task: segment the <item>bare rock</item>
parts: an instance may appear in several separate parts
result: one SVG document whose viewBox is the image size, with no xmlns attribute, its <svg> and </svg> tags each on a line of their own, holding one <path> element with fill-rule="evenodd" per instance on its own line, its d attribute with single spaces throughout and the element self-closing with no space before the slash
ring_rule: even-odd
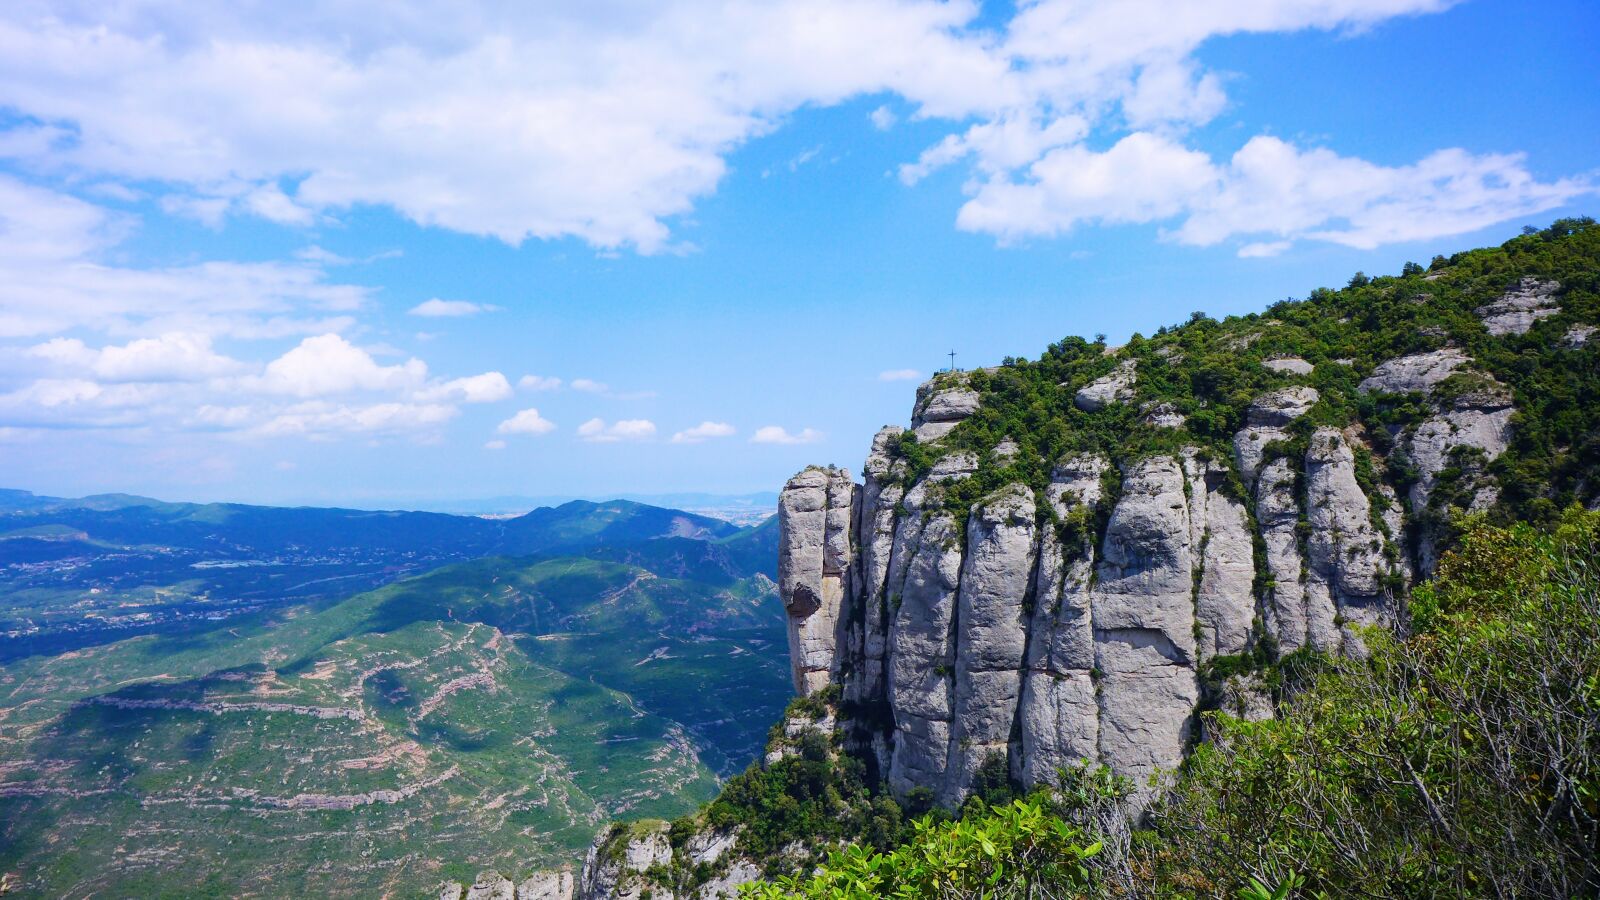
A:
<svg viewBox="0 0 1600 900">
<path fill-rule="evenodd" d="M 516 887 L 516 900 L 573 900 L 576 883 L 574 875 L 569 867 L 558 870 L 537 871 Z"/>
<path fill-rule="evenodd" d="M 1580 324 L 1571 326 L 1562 338 L 1561 344 L 1564 348 L 1571 349 L 1581 348 L 1586 345 L 1597 329 L 1593 326 Z"/>
<path fill-rule="evenodd" d="M 1122 362 L 1110 373 L 1094 381 L 1077 391 L 1074 397 L 1074 403 L 1078 408 L 1087 412 L 1098 411 L 1113 403 L 1127 402 L 1134 396 L 1133 389 L 1136 382 L 1136 362 L 1130 359 Z"/>
<path fill-rule="evenodd" d="M 952 808 L 963 800 L 975 774 L 988 756 L 995 753 L 1006 760 L 1020 694 L 1027 644 L 1027 612 L 1036 552 L 1035 501 L 1033 491 L 1021 484 L 1006 487 L 973 509 L 967 527 L 967 547 L 958 595 L 954 695 L 949 767 L 941 801 Z"/>
<path fill-rule="evenodd" d="M 516 890 L 514 883 L 509 879 L 495 872 L 485 872 L 480 874 L 472 886 L 467 891 L 465 900 L 516 900 L 515 894 Z"/>
<path fill-rule="evenodd" d="M 438 900 L 461 900 L 463 893 L 463 889 L 461 885 L 453 882 L 449 882 L 441 885 L 438 890 Z"/>
<path fill-rule="evenodd" d="M 1339 430 L 1326 427 L 1314 431 L 1306 455 L 1307 518 L 1310 526 L 1307 541 L 1308 573 L 1307 592 L 1316 596 L 1307 605 L 1332 603 L 1340 619 L 1353 625 L 1392 627 L 1396 618 L 1392 600 L 1384 584 L 1384 576 L 1390 569 L 1385 552 L 1386 541 L 1372 522 L 1370 499 L 1362 492 L 1354 474 L 1354 451 Z"/>
<path fill-rule="evenodd" d="M 1141 410 L 1143 414 L 1141 421 L 1148 426 L 1167 429 L 1175 429 L 1183 427 L 1186 422 L 1186 417 L 1178 411 L 1176 407 L 1169 403 L 1161 402 L 1146 404 Z"/>
<path fill-rule="evenodd" d="M 1192 595 L 1194 559 L 1182 469 L 1173 457 L 1156 457 L 1134 464 L 1125 475 L 1123 492 L 1107 526 L 1098 567 L 1098 580 L 1091 597 L 1100 683 L 1100 758 L 1111 768 L 1143 785 L 1149 775 L 1178 766 L 1188 739 L 1199 688 L 1195 674 L 1196 648 Z"/>
<path fill-rule="evenodd" d="M 1302 386 L 1280 389 L 1257 398 L 1247 410 L 1245 427 L 1234 436 L 1235 461 L 1247 487 L 1254 485 L 1267 445 L 1290 437 L 1286 426 L 1310 410 L 1321 397 L 1315 388 Z"/>
<path fill-rule="evenodd" d="M 1262 361 L 1263 367 L 1280 374 L 1309 375 L 1314 371 L 1314 366 L 1302 358 L 1296 357 L 1274 357 Z"/>
<path fill-rule="evenodd" d="M 779 498 L 779 591 L 788 615 L 792 673 L 796 691 L 806 695 L 827 685 L 839 662 L 841 610 L 852 563 L 851 534 L 856 488 L 847 471 L 811 467 L 791 478 Z"/>
<path fill-rule="evenodd" d="M 1363 392 L 1397 393 L 1428 393 L 1440 382 L 1472 362 L 1465 353 L 1455 348 L 1443 348 L 1438 350 L 1392 359 L 1378 365 L 1372 375 L 1360 382 L 1359 389 Z"/>
<path fill-rule="evenodd" d="M 949 433 L 956 425 L 976 412 L 981 402 L 980 394 L 966 386 L 965 376 L 940 376 L 918 387 L 911 428 L 921 442 L 935 441 Z"/>
<path fill-rule="evenodd" d="M 1045 493 L 1059 520 L 1080 523 L 1063 538 L 1059 529 L 1043 529 L 1040 534 L 1033 612 L 1019 713 L 1021 747 L 1014 766 L 1015 776 L 1029 787 L 1053 783 L 1058 769 L 1083 761 L 1098 762 L 1099 712 L 1092 671 L 1095 667 L 1095 645 L 1090 599 L 1096 536 L 1085 527 L 1101 497 L 1101 474 L 1110 466 L 1103 457 L 1085 455 L 1068 458 L 1057 465 Z"/>
<path fill-rule="evenodd" d="M 888 452 L 890 442 L 903 432 L 889 425 L 875 435 L 864 470 L 861 506 L 857 524 L 856 544 L 858 555 L 856 597 L 861 608 L 862 626 L 860 661 L 855 679 L 845 686 L 847 698 L 853 700 L 882 697 L 884 687 L 884 659 L 886 654 L 888 613 L 885 587 L 900 504 L 905 492 Z"/>
<path fill-rule="evenodd" d="M 1509 291 L 1494 301 L 1475 310 L 1491 335 L 1498 336 L 1526 334 L 1537 320 L 1557 314 L 1560 310 L 1555 298 L 1561 286 L 1557 281 L 1544 281 L 1531 277 L 1524 277 Z"/>
</svg>

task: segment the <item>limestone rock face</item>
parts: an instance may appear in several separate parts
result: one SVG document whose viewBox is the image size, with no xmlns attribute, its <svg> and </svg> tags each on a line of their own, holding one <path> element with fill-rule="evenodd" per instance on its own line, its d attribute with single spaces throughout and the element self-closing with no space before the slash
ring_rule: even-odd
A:
<svg viewBox="0 0 1600 900">
<path fill-rule="evenodd" d="M 1090 383 L 1077 391 L 1074 397 L 1074 403 L 1079 409 L 1089 412 L 1098 411 L 1113 403 L 1121 403 L 1132 399 L 1134 386 L 1136 382 L 1136 363 L 1132 360 L 1126 360 L 1118 365 L 1112 372 Z"/>
<path fill-rule="evenodd" d="M 1560 310 L 1555 298 L 1561 286 L 1557 281 L 1544 281 L 1531 277 L 1524 277 L 1509 291 L 1494 301 L 1475 310 L 1490 334 L 1497 336 L 1526 334 L 1537 320 L 1557 314 Z"/>
<path fill-rule="evenodd" d="M 947 434 L 959 423 L 976 412 L 980 404 L 980 394 L 958 381 L 953 382 L 947 378 L 932 380 L 919 386 L 912 422 L 912 429 L 918 440 L 926 443 L 937 440 Z"/>
<path fill-rule="evenodd" d="M 1445 348 L 1438 350 L 1389 360 L 1377 366 L 1371 375 L 1360 383 L 1359 389 L 1364 392 L 1397 393 L 1428 393 L 1436 385 L 1462 367 L 1470 364 L 1470 359 L 1460 349 Z"/>
<path fill-rule="evenodd" d="M 1027 786 L 1052 783 L 1058 769 L 1084 761 L 1098 761 L 1099 713 L 1092 673 L 1095 667 L 1095 642 L 1089 594 L 1096 543 L 1094 534 L 1081 527 L 1063 536 L 1060 529 L 1041 529 L 1033 609 L 1019 711 L 1021 751 L 1013 760 L 1013 774 Z M 1054 469 L 1046 497 L 1058 519 L 1086 523 L 1102 497 L 1101 477 L 1110 464 L 1102 457 L 1086 456 L 1065 459 Z"/>
<path fill-rule="evenodd" d="M 1563 347 L 1570 349 L 1580 348 L 1586 345 L 1596 330 L 1595 326 L 1581 325 L 1572 325 L 1563 337 L 1561 342 Z"/>
<path fill-rule="evenodd" d="M 1263 367 L 1281 374 L 1308 375 L 1314 371 L 1314 366 L 1304 359 L 1297 357 L 1279 357 L 1265 360 L 1262 363 Z"/>
<path fill-rule="evenodd" d="M 668 839 L 668 823 L 662 822 L 653 825 L 635 824 L 627 832 L 608 841 L 602 837 L 589 850 L 580 881 L 577 895 L 580 900 L 641 900 L 647 894 L 654 900 L 672 900 L 673 893 L 659 885 L 649 884 L 641 875 L 654 866 L 666 866 L 672 861 L 672 849 Z"/>
<path fill-rule="evenodd" d="M 516 900 L 573 900 L 576 883 L 573 873 L 569 868 L 559 870 L 537 872 L 518 885 L 516 889 Z"/>
<path fill-rule="evenodd" d="M 1031 603 L 1036 547 L 1035 503 L 1033 492 L 1023 485 L 1012 485 L 973 509 L 968 521 L 966 554 L 957 597 L 954 696 L 948 776 L 941 799 L 953 806 L 963 798 L 980 766 L 993 753 L 1006 761 L 1021 689 L 1027 640 L 1027 606 Z"/>
<path fill-rule="evenodd" d="M 515 886 L 511 880 L 497 873 L 491 872 L 480 873 L 475 883 L 466 891 L 466 900 L 515 900 Z"/>
<path fill-rule="evenodd" d="M 1309 533 L 1307 537 L 1308 576 L 1306 591 L 1316 596 L 1307 603 L 1324 609 L 1330 603 L 1342 620 L 1353 625 L 1392 627 L 1396 618 L 1392 599 L 1383 578 L 1391 568 L 1384 551 L 1388 541 L 1373 524 L 1371 502 L 1356 481 L 1353 450 L 1339 430 L 1325 427 L 1313 432 L 1305 463 Z"/>
<path fill-rule="evenodd" d="M 847 470 L 809 468 L 793 477 L 780 495 L 779 509 L 779 586 L 788 616 L 792 675 L 797 693 L 808 694 L 827 685 L 837 668 L 842 606 L 851 572 L 853 550 L 851 537 L 856 488 Z"/>
<path fill-rule="evenodd" d="M 1253 485 L 1263 460 L 1266 445 L 1289 438 L 1287 425 L 1310 410 L 1320 398 L 1319 391 L 1309 387 L 1292 387 L 1271 392 L 1256 399 L 1246 411 L 1246 427 L 1236 434 L 1234 441 L 1235 459 L 1242 477 L 1247 487 Z"/>
<path fill-rule="evenodd" d="M 839 469 L 809 469 L 790 481 L 780 501 L 780 590 L 791 618 L 797 689 L 808 692 L 836 682 L 846 703 L 834 733 L 898 797 L 926 788 L 943 806 L 959 806 L 986 764 L 1001 761 L 1024 786 L 1053 782 L 1059 770 L 1083 762 L 1105 765 L 1134 781 L 1146 801 L 1194 743 L 1201 709 L 1222 708 L 1252 719 L 1273 715 L 1270 693 L 1251 675 L 1203 685 L 1199 674 L 1206 661 L 1269 647 L 1362 655 L 1367 627 L 1392 627 L 1401 617 L 1405 584 L 1432 565 L 1425 511 L 1441 494 L 1441 475 L 1451 468 L 1450 502 L 1482 508 L 1495 498 L 1487 464 L 1509 444 L 1512 410 L 1509 390 L 1478 372 L 1464 350 L 1447 348 L 1384 361 L 1360 384 L 1363 392 L 1423 395 L 1429 413 L 1421 422 L 1372 436 L 1354 421 L 1346 427 L 1297 428 L 1322 399 L 1312 386 L 1284 386 L 1254 399 L 1225 459 L 1214 447 L 1197 445 L 1118 460 L 1084 453 L 1050 461 L 1049 478 L 1027 483 L 984 482 L 987 494 L 972 500 L 961 486 L 981 470 L 988 479 L 1035 451 L 1029 435 L 1011 435 L 987 453 L 936 453 L 929 471 L 913 483 L 895 449 L 906 431 L 888 427 L 875 436 L 859 488 Z M 946 376 L 920 390 L 912 428 L 961 421 L 982 402 L 965 381 Z M 1124 359 L 1111 373 L 1076 392 L 1073 403 L 1090 412 L 1133 399 L 1135 362 Z M 1403 452 L 1419 474 L 1410 496 L 1398 497 L 1380 478 L 1394 458 Z M 1175 411 L 1158 403 L 1139 410 L 1146 426 L 1161 427 Z"/>
<path fill-rule="evenodd" d="M 1145 405 L 1141 410 L 1144 414 L 1142 420 L 1145 424 L 1159 428 L 1174 429 L 1183 427 L 1188 419 L 1171 403 L 1154 403 Z"/>
</svg>

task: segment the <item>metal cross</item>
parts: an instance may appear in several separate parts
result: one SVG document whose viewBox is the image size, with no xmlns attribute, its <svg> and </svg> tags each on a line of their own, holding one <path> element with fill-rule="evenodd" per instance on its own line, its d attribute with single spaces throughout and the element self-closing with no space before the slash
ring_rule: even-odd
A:
<svg viewBox="0 0 1600 900">
<path fill-rule="evenodd" d="M 950 371 L 956 371 L 955 365 L 956 351 L 953 350 L 948 353 L 951 361 L 950 366 Z"/>
</svg>

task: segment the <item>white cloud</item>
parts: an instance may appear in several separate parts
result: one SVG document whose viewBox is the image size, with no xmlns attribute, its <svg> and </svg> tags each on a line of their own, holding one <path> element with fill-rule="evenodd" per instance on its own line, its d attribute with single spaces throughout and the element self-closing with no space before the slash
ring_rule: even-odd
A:
<svg viewBox="0 0 1600 900">
<path fill-rule="evenodd" d="M 85 375 L 102 382 L 136 382 L 199 381 L 237 373 L 244 369 L 244 364 L 214 352 L 209 336 L 203 334 L 171 333 L 159 337 L 134 340 L 125 345 L 91 349 L 78 339 L 57 338 L 26 349 L 26 355 L 63 370 Z"/>
<path fill-rule="evenodd" d="M 466 301 L 432 298 L 409 309 L 407 314 L 424 317 L 461 317 L 474 315 L 479 313 L 499 310 L 497 306 Z"/>
<path fill-rule="evenodd" d="M 365 405 L 334 404 L 323 401 L 312 401 L 295 405 L 274 415 L 267 422 L 252 430 L 256 434 L 269 437 L 290 436 L 316 437 L 337 434 L 359 434 L 382 435 L 423 431 L 443 424 L 458 414 L 457 408 L 446 404 L 387 402 Z"/>
<path fill-rule="evenodd" d="M 577 434 L 581 439 L 591 442 L 611 442 L 641 440 L 653 437 L 656 432 L 656 427 L 653 422 L 643 419 L 632 419 L 620 420 L 609 425 L 601 418 L 595 417 L 578 426 Z"/>
<path fill-rule="evenodd" d="M 783 427 L 775 425 L 771 425 L 758 428 L 751 438 L 751 443 L 793 445 L 815 443 L 821 441 L 824 436 L 821 432 L 811 428 L 803 428 L 799 433 L 790 433 Z"/>
<path fill-rule="evenodd" d="M 521 377 L 518 382 L 518 387 L 524 390 L 538 392 L 558 390 L 562 385 L 564 380 L 557 377 L 533 375 L 529 374 Z"/>
<path fill-rule="evenodd" d="M 365 305 L 370 288 L 329 283 L 322 265 L 312 261 L 249 263 L 212 261 L 180 266 L 136 268 L 102 262 L 133 227 L 133 219 L 65 194 L 30 185 L 0 173 L 0 338 L 42 336 L 77 328 L 109 333 L 136 333 L 136 337 L 179 332 L 214 336 L 277 337 L 348 329 L 354 322 L 347 314 Z"/>
<path fill-rule="evenodd" d="M 690 428 L 675 433 L 671 439 L 671 443 L 684 444 L 700 443 L 708 439 L 728 437 L 736 434 L 736 429 L 731 424 L 707 420 Z"/>
<path fill-rule="evenodd" d="M 496 402 L 510 398 L 514 392 L 508 380 L 499 372 L 488 372 L 479 375 L 458 378 L 424 388 L 415 394 L 416 399 L 430 402 L 439 401 L 477 404 Z"/>
<path fill-rule="evenodd" d="M 497 433 L 504 434 L 523 434 L 542 435 L 555 430 L 557 426 L 552 422 L 542 417 L 536 408 L 528 408 L 518 412 L 510 418 L 501 422 L 497 428 Z"/>
<path fill-rule="evenodd" d="M 996 178 L 981 186 L 958 214 L 958 225 L 967 230 L 991 233 L 1005 241 L 1060 234 L 1083 222 L 1112 224 L 1181 221 L 1170 237 L 1188 245 L 1211 246 L 1236 237 L 1267 235 L 1278 240 L 1251 242 L 1239 250 L 1240 257 L 1258 257 L 1281 253 L 1299 239 L 1321 240 L 1367 250 L 1383 244 L 1461 234 L 1499 222 L 1544 212 L 1596 190 L 1594 181 L 1578 178 L 1542 183 L 1533 178 L 1518 155 L 1474 155 L 1458 149 L 1439 151 L 1410 166 L 1386 167 L 1321 149 L 1303 150 L 1275 137 L 1255 137 L 1245 144 L 1225 167 L 1165 136 L 1138 131 L 1099 154 L 1078 145 L 1052 150 L 1028 169 L 1025 181 Z"/>
<path fill-rule="evenodd" d="M 484 449 L 491 450 L 504 450 L 507 446 L 507 441 L 498 439 L 487 441 L 484 445 Z"/>
<path fill-rule="evenodd" d="M 0 135 L 0 154 L 42 168 L 167 187 L 167 205 L 209 221 L 233 212 L 298 226 L 360 204 L 387 205 L 415 222 L 506 240 L 575 236 L 599 248 L 670 249 L 669 223 L 717 188 L 735 148 L 778 127 L 794 110 L 878 94 L 893 95 L 910 118 L 963 124 L 902 173 L 908 182 L 965 157 L 983 181 L 1013 176 L 1095 132 L 1113 136 L 1123 128 L 1176 134 L 1215 117 L 1228 101 L 1220 77 L 1197 62 L 1196 49 L 1215 37 L 1305 30 L 1358 31 L 1395 17 L 1439 12 L 1454 0 L 1239 0 L 1225 4 L 1040 0 L 1019 4 L 1007 22 L 989 22 L 977 0 L 687 0 L 625 5 L 564 2 L 532 5 L 351 0 L 287 17 L 264 5 L 193 6 L 178 0 L 138 0 L 127 7 L 40 2 L 0 6 L 0 104 L 18 113 Z M 1038 222 L 1003 223 L 992 219 L 1012 206 L 989 204 L 983 230 L 1027 234 Z M 886 103 L 871 114 L 878 128 L 897 118 Z"/>
<path fill-rule="evenodd" d="M 585 378 L 578 378 L 571 381 L 570 386 L 575 390 L 588 393 L 605 393 L 609 391 L 609 386 L 605 383 Z"/>
<path fill-rule="evenodd" d="M 400 365 L 386 366 L 379 365 L 367 351 L 355 346 L 339 335 L 331 333 L 305 339 L 296 347 L 268 363 L 258 385 L 266 392 L 309 397 L 364 391 L 399 390 L 421 386 L 427 374 L 427 367 L 421 360 L 413 358 Z"/>
<path fill-rule="evenodd" d="M 875 128 L 881 131 L 889 130 L 897 123 L 898 118 L 892 109 L 886 105 L 881 105 L 873 110 L 869 115 L 869 120 Z"/>
<path fill-rule="evenodd" d="M 879 373 L 878 379 L 885 382 L 906 381 L 916 381 L 922 379 L 922 374 L 919 370 L 906 368 L 908 369 L 901 369 L 887 370 Z"/>
</svg>

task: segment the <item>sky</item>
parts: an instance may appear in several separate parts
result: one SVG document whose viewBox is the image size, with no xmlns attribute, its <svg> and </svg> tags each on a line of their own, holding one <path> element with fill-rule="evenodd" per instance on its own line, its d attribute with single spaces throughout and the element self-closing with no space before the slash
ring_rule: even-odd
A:
<svg viewBox="0 0 1600 900">
<path fill-rule="evenodd" d="M 969 367 L 1037 354 L 1063 336 L 1148 334 L 1199 309 L 1220 317 L 1471 247 L 1501 242 L 1528 225 L 1600 211 L 1600 13 L 1591 0 L 1147 0 L 992 3 L 915 0 L 586 0 L 548 3 L 326 0 L 286 16 L 278 3 L 181 0 L 13 0 L 0 7 L 0 485 L 65 496 L 117 490 L 174 499 L 412 507 L 478 497 L 771 491 L 808 462 L 858 468 L 878 427 L 907 422 L 916 385 L 950 360 Z"/>
</svg>

